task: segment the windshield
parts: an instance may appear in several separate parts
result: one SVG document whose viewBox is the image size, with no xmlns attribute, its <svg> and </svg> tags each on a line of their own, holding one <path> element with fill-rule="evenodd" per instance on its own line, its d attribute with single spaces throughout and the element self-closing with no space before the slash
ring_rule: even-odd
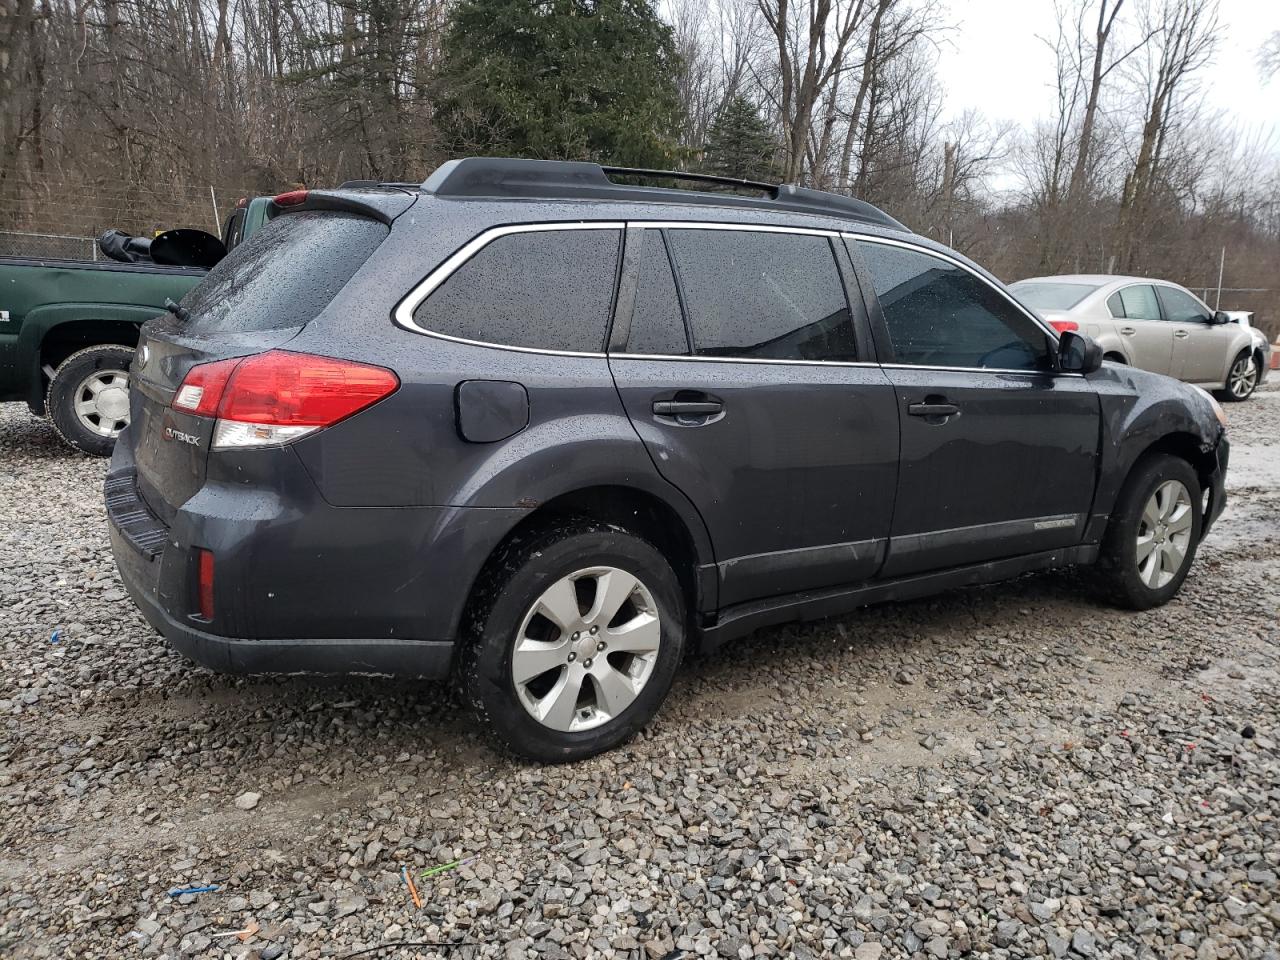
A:
<svg viewBox="0 0 1280 960">
<path fill-rule="evenodd" d="M 1037 309 L 1058 310 L 1070 310 L 1092 292 L 1098 289 L 1100 285 L 1079 283 L 1019 282 L 1010 287 L 1025 304 Z"/>
</svg>

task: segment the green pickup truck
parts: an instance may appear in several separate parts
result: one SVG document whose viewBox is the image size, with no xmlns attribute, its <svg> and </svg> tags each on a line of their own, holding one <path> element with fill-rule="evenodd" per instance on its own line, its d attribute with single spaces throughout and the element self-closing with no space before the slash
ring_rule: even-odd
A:
<svg viewBox="0 0 1280 960">
<path fill-rule="evenodd" d="M 141 324 L 164 310 L 167 298 L 178 302 L 205 274 L 204 269 L 139 263 L 0 257 L 0 401 L 25 401 L 35 415 L 46 415 L 57 431 L 69 444 L 89 454 L 110 455 L 115 438 L 129 420 L 128 389 L 129 371 Z M 228 250 L 248 237 L 275 214 L 272 198 L 258 197 L 240 203 L 227 218 L 222 238 Z"/>
</svg>

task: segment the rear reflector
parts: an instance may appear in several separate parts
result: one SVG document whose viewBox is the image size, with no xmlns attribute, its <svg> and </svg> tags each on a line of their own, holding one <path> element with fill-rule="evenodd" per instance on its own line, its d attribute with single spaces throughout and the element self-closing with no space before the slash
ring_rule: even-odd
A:
<svg viewBox="0 0 1280 960">
<path fill-rule="evenodd" d="M 1077 322 L 1069 320 L 1054 320 L 1049 323 L 1055 330 L 1061 333 L 1064 332 L 1078 331 L 1079 325 Z"/>
<path fill-rule="evenodd" d="M 173 402 L 174 409 L 198 415 L 217 417 L 212 446 L 216 448 L 280 445 L 339 422 L 393 393 L 400 385 L 395 373 L 385 368 L 349 361 L 278 350 L 257 355 L 200 365 L 190 369 Z"/>
<path fill-rule="evenodd" d="M 209 621 L 213 620 L 214 604 L 214 556 L 211 551 L 203 549 L 197 549 L 198 565 L 198 613 L 201 618 Z"/>
</svg>

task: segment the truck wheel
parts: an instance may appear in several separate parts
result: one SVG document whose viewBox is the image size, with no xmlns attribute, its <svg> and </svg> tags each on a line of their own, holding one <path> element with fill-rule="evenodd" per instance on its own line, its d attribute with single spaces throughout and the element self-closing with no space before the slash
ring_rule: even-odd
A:
<svg viewBox="0 0 1280 960">
<path fill-rule="evenodd" d="M 1202 492 L 1196 473 L 1184 459 L 1162 453 L 1140 462 L 1126 483 L 1110 521 L 1095 573 L 1101 590 L 1108 600 L 1127 609 L 1144 610 L 1167 603 L 1179 590 L 1194 559 L 1202 525 Z"/>
<path fill-rule="evenodd" d="M 75 352 L 58 366 L 49 384 L 46 396 L 46 411 L 58 434 L 72 446 L 91 455 L 110 456 L 116 438 L 129 422 L 129 372 L 134 350 L 118 345 L 97 345 Z"/>
<path fill-rule="evenodd" d="M 1261 372 L 1252 351 L 1243 351 L 1233 362 L 1228 375 L 1226 389 L 1218 392 L 1218 396 L 1223 400 L 1229 402 L 1239 402 L 1248 399 L 1254 391 L 1261 377 Z"/>
<path fill-rule="evenodd" d="M 667 694 L 683 652 L 685 629 L 683 596 L 671 566 L 652 545 L 617 526 L 585 520 L 565 520 L 512 540 L 494 559 L 472 602 L 459 669 L 462 691 L 483 722 L 512 753 L 543 763 L 582 760 L 624 742 L 652 718 Z"/>
</svg>

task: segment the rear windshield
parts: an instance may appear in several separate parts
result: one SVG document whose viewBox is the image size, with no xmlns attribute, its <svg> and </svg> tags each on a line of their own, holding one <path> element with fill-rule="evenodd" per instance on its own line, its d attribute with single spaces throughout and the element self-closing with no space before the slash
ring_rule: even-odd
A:
<svg viewBox="0 0 1280 960">
<path fill-rule="evenodd" d="M 301 327 L 323 310 L 389 233 L 389 227 L 368 217 L 324 211 L 290 213 L 273 219 L 221 261 L 181 302 L 191 315 L 184 328 L 195 333 L 251 332 Z"/>
<path fill-rule="evenodd" d="M 1010 288 L 1022 302 L 1036 309 L 1059 310 L 1069 310 L 1098 288 L 1096 284 L 1068 283 L 1031 283 L 1014 283 Z"/>
</svg>

